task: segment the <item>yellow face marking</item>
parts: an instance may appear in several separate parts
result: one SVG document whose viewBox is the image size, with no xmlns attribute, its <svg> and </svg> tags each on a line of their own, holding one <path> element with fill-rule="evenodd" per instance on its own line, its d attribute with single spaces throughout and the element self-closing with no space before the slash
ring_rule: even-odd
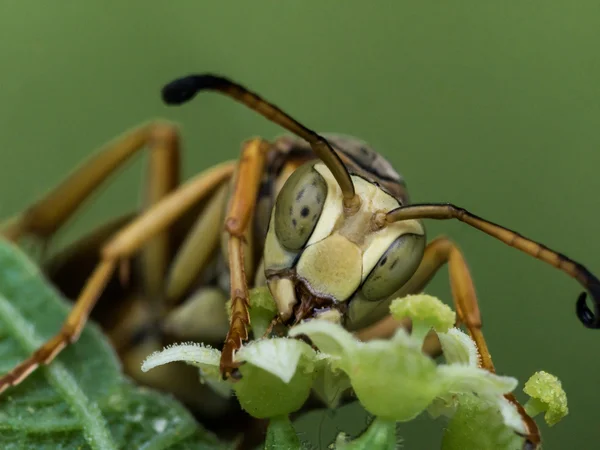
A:
<svg viewBox="0 0 600 450">
<path fill-rule="evenodd" d="M 342 192 L 337 182 L 328 168 L 322 163 L 318 163 L 313 167 L 325 180 L 327 187 L 327 193 L 320 218 L 311 236 L 306 245 L 307 247 L 319 241 L 324 239 L 332 233 L 337 222 L 343 215 L 343 197 Z"/>
<path fill-rule="evenodd" d="M 336 233 L 308 247 L 303 253 L 297 265 L 297 275 L 309 283 L 311 288 L 317 293 L 328 295 L 339 301 L 346 301 L 361 283 L 361 268 L 362 264 L 360 248 L 341 235 Z"/>
<path fill-rule="evenodd" d="M 426 231 L 419 220 L 409 220 L 393 223 L 380 230 L 373 231 L 371 227 L 373 215 L 380 211 L 386 212 L 401 206 L 397 200 L 373 184 L 356 175 L 352 177 L 356 192 L 361 198 L 361 209 L 355 214 L 348 217 L 343 217 L 342 201 L 343 199 L 340 188 L 332 189 L 330 185 L 336 186 L 333 176 L 327 167 L 321 163 L 317 163 L 315 168 L 324 178 L 328 186 L 328 193 L 323 210 L 322 216 L 327 216 L 327 226 L 320 227 L 321 223 L 318 223 L 308 245 L 326 237 L 325 233 L 337 232 L 361 247 L 362 273 L 361 281 L 364 281 L 374 267 L 381 256 L 398 237 L 405 234 L 415 234 L 424 235 Z M 329 204 L 339 206 L 336 208 L 330 208 Z M 318 229 L 319 235 L 315 236 Z"/>
</svg>

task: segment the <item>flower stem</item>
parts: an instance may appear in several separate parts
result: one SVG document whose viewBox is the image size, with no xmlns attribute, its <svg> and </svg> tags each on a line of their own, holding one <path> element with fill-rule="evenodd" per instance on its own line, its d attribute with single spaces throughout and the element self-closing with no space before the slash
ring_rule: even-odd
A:
<svg viewBox="0 0 600 450">
<path fill-rule="evenodd" d="M 431 326 L 427 324 L 420 321 L 415 320 L 413 323 L 411 335 L 414 339 L 418 341 L 422 345 L 427 335 L 431 329 Z"/>
<path fill-rule="evenodd" d="M 267 435 L 264 450 L 297 450 L 301 449 L 301 443 L 287 415 L 272 417 L 267 430 Z"/>
<path fill-rule="evenodd" d="M 544 413 L 547 409 L 547 405 L 535 398 L 530 398 L 524 406 L 526 413 L 532 418 L 541 413 Z"/>
<path fill-rule="evenodd" d="M 351 442 L 345 443 L 336 447 L 342 450 L 395 450 L 397 442 L 396 429 L 396 421 L 379 418 L 375 418 L 364 433 L 359 437 Z"/>
</svg>

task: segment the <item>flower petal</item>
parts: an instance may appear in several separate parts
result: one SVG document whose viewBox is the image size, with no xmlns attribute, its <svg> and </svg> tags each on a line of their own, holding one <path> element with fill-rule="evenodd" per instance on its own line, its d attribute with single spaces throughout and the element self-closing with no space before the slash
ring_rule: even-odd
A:
<svg viewBox="0 0 600 450">
<path fill-rule="evenodd" d="M 347 358 L 354 352 L 360 342 L 341 326 L 325 320 L 308 320 L 290 329 L 288 335 L 292 337 L 303 335 L 308 336 L 321 352 L 326 353 L 332 356 Z"/>
<path fill-rule="evenodd" d="M 489 397 L 496 397 L 512 391 L 516 388 L 518 381 L 514 377 L 499 376 L 484 369 L 460 364 L 444 365 L 438 366 L 437 370 L 441 385 L 441 390 L 452 394 L 457 393 L 469 393 L 474 392 L 480 396 Z"/>
<path fill-rule="evenodd" d="M 158 366 L 177 361 L 182 361 L 201 368 L 211 369 L 219 366 L 220 356 L 221 352 L 210 347 L 194 343 L 184 343 L 167 347 L 161 351 L 155 352 L 148 356 L 142 365 L 141 370 L 146 372 Z"/>
<path fill-rule="evenodd" d="M 498 401 L 498 405 L 505 425 L 506 426 L 523 435 L 527 434 L 528 432 L 527 428 L 520 415 L 515 405 L 507 400 L 505 397 L 500 397 Z"/>
<path fill-rule="evenodd" d="M 478 367 L 480 358 L 475 344 L 471 337 L 457 328 L 452 328 L 445 333 L 438 333 L 438 337 L 440 341 L 445 359 L 448 364 L 459 363 L 475 367 Z"/>
<path fill-rule="evenodd" d="M 236 355 L 236 360 L 244 361 L 262 369 L 278 377 L 285 383 L 289 383 L 296 371 L 301 357 L 303 355 L 307 356 L 309 360 L 313 360 L 316 356 L 316 352 L 307 344 L 300 340 L 285 338 L 273 338 L 254 341 L 240 349 Z"/>
</svg>

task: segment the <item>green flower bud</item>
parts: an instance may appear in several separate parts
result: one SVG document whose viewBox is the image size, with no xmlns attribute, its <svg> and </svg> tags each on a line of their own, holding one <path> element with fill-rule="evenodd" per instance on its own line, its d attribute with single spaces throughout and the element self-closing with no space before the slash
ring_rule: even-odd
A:
<svg viewBox="0 0 600 450">
<path fill-rule="evenodd" d="M 484 449 L 505 450 L 523 449 L 524 438 L 515 433 L 514 429 L 506 426 L 502 411 L 497 402 L 485 400 L 470 394 L 463 394 L 458 397 L 458 406 L 445 431 L 442 442 L 442 450 L 480 450 Z M 512 405 L 505 405 L 509 409 Z"/>
<path fill-rule="evenodd" d="M 456 316 L 450 307 L 443 303 L 438 298 L 423 294 L 419 294 L 393 300 L 390 306 L 390 310 L 393 317 L 398 320 L 408 317 L 412 319 L 412 336 L 422 343 L 426 336 L 432 328 L 437 332 L 446 332 L 455 324 Z"/>
<path fill-rule="evenodd" d="M 284 338 L 274 338 L 252 342 L 238 351 L 238 360 L 247 362 L 239 368 L 243 378 L 234 384 L 234 390 L 243 409 L 253 416 L 259 418 L 266 418 L 287 415 L 301 408 L 308 398 L 315 376 L 314 363 L 315 353 L 305 342 Z"/>
<path fill-rule="evenodd" d="M 539 413 L 545 412 L 544 419 L 549 426 L 553 426 L 568 414 L 568 408 L 566 394 L 562 387 L 560 380 L 556 377 L 544 371 L 537 372 L 525 383 L 523 391 L 532 398 L 524 405 L 526 411 L 531 417 L 535 417 Z"/>
</svg>

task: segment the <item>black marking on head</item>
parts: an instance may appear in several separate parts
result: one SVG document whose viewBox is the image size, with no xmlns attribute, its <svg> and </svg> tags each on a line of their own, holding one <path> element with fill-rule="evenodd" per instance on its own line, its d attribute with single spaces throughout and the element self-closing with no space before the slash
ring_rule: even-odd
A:
<svg viewBox="0 0 600 450">
<path fill-rule="evenodd" d="M 297 226 L 297 222 L 295 218 L 293 218 L 292 221 L 293 226 L 295 227 Z"/>
<path fill-rule="evenodd" d="M 386 264 L 387 260 L 387 256 L 385 256 L 381 259 L 380 264 L 380 266 L 384 266 Z"/>
<path fill-rule="evenodd" d="M 395 259 L 391 265 L 390 267 L 390 271 L 391 269 L 392 271 L 397 264 L 399 260 L 397 259 Z"/>
<path fill-rule="evenodd" d="M 310 214 L 310 210 L 309 210 L 308 206 L 304 206 L 301 210 L 301 212 L 300 212 L 302 217 L 306 217 Z"/>
<path fill-rule="evenodd" d="M 302 189 L 297 193 L 296 197 L 296 201 L 300 201 L 302 198 L 304 194 L 305 190 L 306 189 Z"/>
</svg>

